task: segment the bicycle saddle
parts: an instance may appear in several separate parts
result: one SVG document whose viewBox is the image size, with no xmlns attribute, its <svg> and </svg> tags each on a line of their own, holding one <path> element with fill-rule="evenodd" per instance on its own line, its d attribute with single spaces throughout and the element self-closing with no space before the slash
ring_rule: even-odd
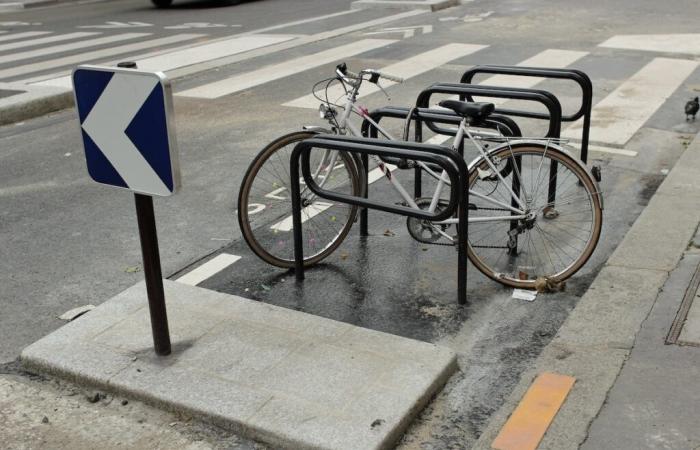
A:
<svg viewBox="0 0 700 450">
<path fill-rule="evenodd" d="M 494 111 L 495 107 L 493 103 L 479 102 L 466 102 L 455 100 L 444 100 L 439 103 L 439 106 L 452 110 L 457 114 L 461 116 L 470 118 L 477 122 L 479 122 L 483 120 Z"/>
</svg>

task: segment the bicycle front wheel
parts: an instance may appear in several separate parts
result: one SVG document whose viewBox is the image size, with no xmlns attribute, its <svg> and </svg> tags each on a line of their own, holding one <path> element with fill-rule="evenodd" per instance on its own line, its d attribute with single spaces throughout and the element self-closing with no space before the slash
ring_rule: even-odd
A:
<svg viewBox="0 0 700 450">
<path fill-rule="evenodd" d="M 473 264 L 485 275 L 505 285 L 520 288 L 534 288 L 537 280 L 543 278 L 554 281 L 565 280 L 581 268 L 590 257 L 599 239 L 602 226 L 602 207 L 596 184 L 587 173 L 572 157 L 561 151 L 543 144 L 528 144 L 513 147 L 509 145 L 488 154 L 493 167 L 482 157 L 470 169 L 470 198 L 468 240 L 468 255 Z M 506 206 L 525 210 L 527 217 L 514 219 L 517 214 Z M 494 167 L 502 177 L 495 175 Z"/>
<path fill-rule="evenodd" d="M 282 136 L 265 147 L 253 161 L 246 172 L 239 191 L 238 208 L 238 220 L 245 241 L 254 253 L 269 264 L 284 268 L 294 268 L 294 247 L 290 181 L 290 156 L 296 144 L 315 135 L 314 133 L 301 131 Z M 337 204 L 317 197 L 304 186 L 301 178 L 303 249 L 305 267 L 316 264 L 335 250 L 347 235 L 356 217 L 357 207 L 344 204 Z M 344 152 L 321 150 L 312 150 L 311 155 L 311 172 L 317 184 L 328 190 L 358 197 L 361 191 L 358 170 L 352 157 Z"/>
</svg>

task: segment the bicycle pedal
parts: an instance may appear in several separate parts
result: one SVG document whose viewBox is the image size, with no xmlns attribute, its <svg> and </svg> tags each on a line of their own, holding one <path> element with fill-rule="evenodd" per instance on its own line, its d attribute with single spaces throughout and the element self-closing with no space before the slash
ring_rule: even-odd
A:
<svg viewBox="0 0 700 450">
<path fill-rule="evenodd" d="M 591 169 L 591 172 L 594 178 L 597 182 L 601 182 L 602 177 L 601 168 L 599 165 L 593 165 Z"/>
</svg>

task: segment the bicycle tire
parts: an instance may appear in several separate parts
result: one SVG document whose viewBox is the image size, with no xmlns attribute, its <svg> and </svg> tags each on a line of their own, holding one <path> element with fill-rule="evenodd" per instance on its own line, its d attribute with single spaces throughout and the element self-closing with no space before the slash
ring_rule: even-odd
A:
<svg viewBox="0 0 700 450">
<path fill-rule="evenodd" d="M 554 147 L 535 143 L 508 145 L 490 151 L 489 156 L 499 171 L 499 164 L 505 164 L 511 176 L 505 180 L 512 191 L 516 191 L 513 181 L 517 178 L 523 188 L 517 190 L 535 216 L 533 221 L 508 220 L 479 222 L 469 221 L 468 256 L 473 265 L 489 278 L 510 287 L 533 289 L 542 278 L 557 282 L 568 279 L 588 261 L 599 240 L 602 227 L 602 206 L 597 185 L 585 169 L 568 154 Z M 488 175 L 490 168 L 484 157 L 480 157 L 470 166 L 469 188 L 507 204 L 513 197 L 498 178 Z M 469 217 L 473 219 L 480 217 L 514 215 L 508 209 L 495 207 L 490 203 L 471 195 Z M 550 185 L 554 182 L 556 197 L 551 202 Z M 493 240 L 485 241 L 489 235 L 496 236 Z M 531 169 L 537 169 L 536 175 L 529 174 Z M 515 243 L 509 233 L 516 233 Z M 576 210 L 578 204 L 582 211 Z"/>
<path fill-rule="evenodd" d="M 319 133 L 307 131 L 300 131 L 285 135 L 273 141 L 260 151 L 246 171 L 239 192 L 237 213 L 239 225 L 244 239 L 251 250 L 264 261 L 272 265 L 283 268 L 294 268 L 293 234 L 290 223 L 292 211 L 290 198 L 283 198 L 275 203 L 272 218 L 254 220 L 250 205 L 260 205 L 256 193 L 256 181 L 263 179 L 260 171 L 267 170 L 276 181 L 271 184 L 275 192 L 289 192 L 289 158 L 292 150 L 297 143 L 314 136 Z M 304 266 L 308 267 L 318 263 L 337 249 L 347 235 L 356 218 L 358 207 L 349 205 L 333 204 L 328 208 L 325 203 L 314 211 L 304 208 L 302 217 L 305 221 L 302 227 L 304 238 Z M 345 152 L 338 152 L 338 161 L 342 161 L 342 168 L 338 170 L 335 162 L 328 178 L 335 177 L 335 172 L 344 173 L 347 177 L 349 185 L 345 191 L 359 197 L 362 190 L 355 158 Z M 285 231 L 279 231 L 278 220 L 283 217 L 287 219 Z M 319 224 L 326 219 L 332 223 L 336 221 L 338 226 Z M 307 207 L 321 204 L 312 201 Z M 271 205 L 267 193 L 265 201 Z M 343 184 L 343 180 L 339 178 L 339 187 Z M 323 232 L 330 229 L 330 233 Z"/>
</svg>

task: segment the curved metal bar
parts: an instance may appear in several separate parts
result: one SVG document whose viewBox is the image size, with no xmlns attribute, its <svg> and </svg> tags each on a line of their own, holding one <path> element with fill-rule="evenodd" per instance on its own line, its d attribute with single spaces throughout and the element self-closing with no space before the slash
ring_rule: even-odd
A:
<svg viewBox="0 0 700 450">
<path fill-rule="evenodd" d="M 577 83 L 581 89 L 581 105 L 579 109 L 576 113 L 568 115 L 562 115 L 562 121 L 569 122 L 577 120 L 583 116 L 583 121 L 580 159 L 587 164 L 589 142 L 593 92 L 592 81 L 585 72 L 574 69 L 552 68 L 521 67 L 517 66 L 487 65 L 480 65 L 472 68 L 466 71 L 461 78 L 461 83 L 472 83 L 475 76 L 482 73 L 491 74 L 522 76 L 526 76 L 557 79 L 568 79 Z M 468 96 L 467 99 L 473 101 L 472 97 Z"/>
<path fill-rule="evenodd" d="M 457 95 L 462 99 L 466 99 L 468 95 L 475 96 L 524 100 L 541 103 L 548 110 L 548 114 L 498 108 L 494 112 L 511 116 L 549 120 L 549 127 L 545 137 L 559 138 L 561 129 L 561 104 L 553 94 L 542 90 L 475 85 L 452 83 L 436 83 L 421 92 L 416 101 L 416 107 L 421 108 L 429 108 L 430 98 L 435 94 L 442 94 Z M 428 127 L 437 132 L 427 122 Z"/>
<path fill-rule="evenodd" d="M 581 89 L 582 97 L 581 107 L 573 114 L 568 115 L 562 114 L 562 121 L 567 122 L 575 121 L 584 116 L 589 108 L 588 104 L 592 98 L 592 83 L 589 77 L 584 72 L 574 69 L 550 68 L 492 65 L 480 65 L 467 70 L 460 79 L 460 83 L 472 84 L 474 77 L 479 74 L 490 74 L 522 76 L 557 79 L 567 79 L 573 81 L 578 84 Z M 467 97 L 467 101 L 473 101 L 472 97 Z"/>
<path fill-rule="evenodd" d="M 437 154 L 433 154 L 428 147 L 439 147 L 424 145 L 420 149 L 412 148 L 399 142 L 399 146 L 385 145 L 375 145 L 376 140 L 351 141 L 346 139 L 338 141 L 333 139 L 317 138 L 311 138 L 300 143 L 294 148 L 300 148 L 302 174 L 307 187 L 312 192 L 322 198 L 343 203 L 431 221 L 440 221 L 448 219 L 456 212 L 459 199 L 459 172 L 453 160 Z M 319 149 L 371 154 L 383 157 L 390 157 L 403 158 L 420 161 L 437 165 L 448 174 L 450 181 L 450 195 L 448 204 L 443 210 L 433 213 L 408 207 L 374 201 L 366 198 L 335 192 L 320 187 L 313 178 L 310 167 L 310 153 L 313 148 Z M 296 157 L 294 152 L 291 157 Z"/>
<path fill-rule="evenodd" d="M 467 243 L 468 229 L 467 213 L 468 207 L 468 174 L 466 162 L 459 154 L 443 146 L 345 136 L 310 137 L 296 145 L 291 155 L 290 168 L 295 256 L 295 272 L 297 280 L 303 280 L 304 274 L 301 210 L 302 209 L 299 176 L 302 163 L 302 175 L 310 190 L 322 198 L 372 209 L 377 209 L 402 215 L 430 220 L 443 220 L 457 212 L 458 218 L 458 304 L 466 304 L 467 270 L 467 246 L 459 243 Z M 336 193 L 320 188 L 312 178 L 309 159 L 311 150 L 315 148 L 352 152 L 365 155 L 390 156 L 411 159 L 439 165 L 446 171 L 450 179 L 450 199 L 445 211 L 435 214 L 409 208 L 375 202 L 365 198 Z"/>
</svg>

